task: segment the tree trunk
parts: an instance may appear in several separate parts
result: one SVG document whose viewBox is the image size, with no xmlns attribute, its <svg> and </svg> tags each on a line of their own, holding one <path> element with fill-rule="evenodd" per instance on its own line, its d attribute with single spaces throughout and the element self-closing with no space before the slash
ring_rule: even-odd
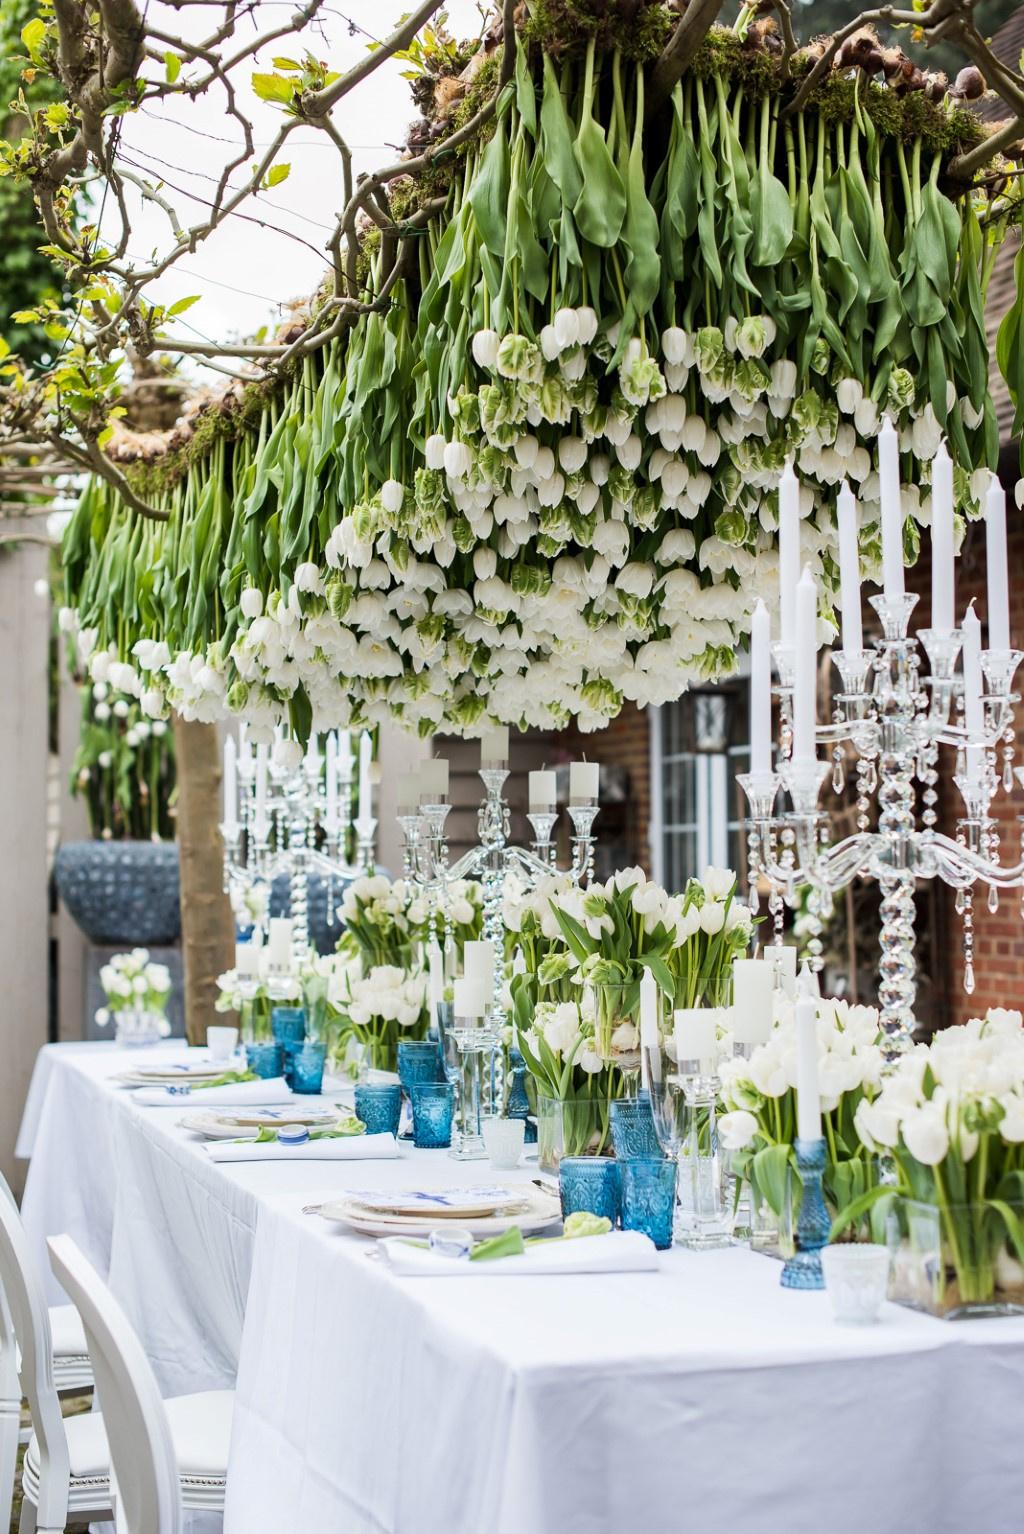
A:
<svg viewBox="0 0 1024 1534">
<path fill-rule="evenodd" d="M 175 713 L 173 720 L 178 790 L 177 811 L 177 835 L 180 857 L 182 935 L 185 989 L 186 1033 L 191 1044 L 205 1043 L 207 1027 L 218 1020 L 214 1007 L 217 994 L 216 978 L 233 963 L 234 923 L 229 900 L 223 890 L 223 847 L 219 829 L 221 761 L 217 728 L 211 724 L 184 721 Z"/>
</svg>

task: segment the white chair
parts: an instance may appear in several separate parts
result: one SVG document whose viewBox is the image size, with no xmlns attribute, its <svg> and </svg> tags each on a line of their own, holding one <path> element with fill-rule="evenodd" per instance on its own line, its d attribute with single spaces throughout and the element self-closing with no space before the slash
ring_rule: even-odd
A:
<svg viewBox="0 0 1024 1534">
<path fill-rule="evenodd" d="M 180 1534 L 182 1506 L 177 1464 L 168 1416 L 150 1365 L 137 1338 L 118 1304 L 68 1234 L 48 1239 L 53 1271 L 83 1318 L 110 1450 L 112 1496 L 117 1534 Z"/>
<path fill-rule="evenodd" d="M 0 1280 L 20 1357 L 20 1392 L 27 1400 L 34 1430 L 28 1444 L 22 1468 L 23 1505 L 20 1533 L 63 1531 L 69 1522 L 80 1523 L 107 1517 L 111 1506 L 108 1445 L 102 1416 L 98 1412 L 63 1419 L 56 1387 L 49 1316 L 24 1229 L 11 1194 L 0 1178 Z M 232 1391 L 214 1391 L 169 1399 L 165 1404 L 173 1439 L 184 1507 L 191 1509 L 223 1510 L 233 1397 Z M 5 1436 L 0 1436 L 0 1471 L 9 1462 L 10 1453 Z M 8 1395 L 0 1373 L 0 1402 Z M 0 1350 L 0 1359 L 14 1350 Z"/>
</svg>

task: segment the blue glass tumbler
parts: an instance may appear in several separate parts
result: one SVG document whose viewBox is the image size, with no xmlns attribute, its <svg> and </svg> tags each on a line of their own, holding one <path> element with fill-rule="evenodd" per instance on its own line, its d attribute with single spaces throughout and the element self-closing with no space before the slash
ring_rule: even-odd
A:
<svg viewBox="0 0 1024 1534">
<path fill-rule="evenodd" d="M 397 1084 L 378 1084 L 362 1083 L 355 1086 L 354 1102 L 356 1117 L 365 1124 L 367 1134 L 390 1133 L 397 1136 L 401 1112 L 401 1087 Z"/>
<path fill-rule="evenodd" d="M 618 1220 L 620 1201 L 619 1168 L 614 1159 L 606 1157 L 563 1157 L 559 1164 L 559 1189 L 563 1219 L 573 1213 L 584 1211 L 610 1220 L 614 1226 Z"/>
<path fill-rule="evenodd" d="M 640 1231 L 649 1236 L 660 1251 L 672 1247 L 676 1196 L 677 1162 L 660 1156 L 656 1159 L 638 1159 L 619 1163 L 621 1186 L 621 1220 L 623 1229 Z"/>
<path fill-rule="evenodd" d="M 283 1054 L 281 1046 L 275 1041 L 260 1041 L 247 1043 L 245 1049 L 248 1070 L 264 1080 L 280 1077 L 283 1073 Z"/>
<path fill-rule="evenodd" d="M 642 1089 L 636 1097 L 615 1099 L 610 1103 L 610 1118 L 612 1138 L 616 1158 L 620 1161 L 639 1159 L 661 1159 L 663 1152 L 656 1133 L 649 1093 Z"/>
<path fill-rule="evenodd" d="M 291 1088 L 297 1094 L 319 1094 L 322 1090 L 323 1077 L 326 1053 L 326 1045 L 321 1041 L 307 1040 L 292 1047 L 290 1058 L 291 1070 Z"/>
<path fill-rule="evenodd" d="M 413 1133 L 414 1145 L 419 1148 L 431 1149 L 446 1148 L 451 1145 L 454 1108 L 454 1088 L 449 1082 L 421 1082 L 412 1084 L 410 1091 L 412 1105 Z"/>
</svg>

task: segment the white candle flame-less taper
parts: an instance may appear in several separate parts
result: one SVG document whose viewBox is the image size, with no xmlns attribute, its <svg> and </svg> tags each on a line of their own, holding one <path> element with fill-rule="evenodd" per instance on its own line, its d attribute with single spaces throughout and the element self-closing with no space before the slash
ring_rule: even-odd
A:
<svg viewBox="0 0 1024 1534">
<path fill-rule="evenodd" d="M 861 589 L 859 559 L 857 505 L 849 486 L 845 481 L 838 495 L 838 519 L 842 620 L 842 641 L 844 651 L 849 654 L 860 653 L 863 648 L 861 609 Z"/>
<path fill-rule="evenodd" d="M 817 622 L 817 584 L 809 567 L 805 567 L 796 589 L 796 615 L 793 710 L 793 761 L 796 766 L 816 760 Z"/>
<path fill-rule="evenodd" d="M 358 808 L 359 820 L 367 824 L 372 818 L 371 768 L 373 751 L 372 737 L 368 731 L 363 731 L 360 741 L 359 762 L 359 791 Z"/>
<path fill-rule="evenodd" d="M 658 1024 L 657 993 L 657 985 L 650 968 L 645 966 L 639 990 L 640 1039 L 641 1045 L 641 1086 L 649 1091 L 650 1082 L 647 1051 L 657 1051 L 661 1045 Z"/>
<path fill-rule="evenodd" d="M 805 964 L 801 974 L 795 1011 L 797 1054 L 797 1135 L 800 1140 L 809 1142 L 821 1139 L 822 1125 L 818 1066 L 818 1002 L 809 967 Z"/>
<path fill-rule="evenodd" d="M 984 767 L 984 748 L 982 744 L 984 717 L 982 696 L 981 637 L 980 623 L 972 603 L 965 615 L 962 627 L 963 637 L 964 722 L 968 742 L 965 753 L 965 772 L 968 782 L 975 784 L 979 783 Z"/>
<path fill-rule="evenodd" d="M 555 810 L 557 797 L 557 781 L 555 772 L 547 770 L 530 771 L 528 776 L 529 808 L 532 813 L 550 813 Z"/>
<path fill-rule="evenodd" d="M 599 763 L 583 762 L 575 762 L 570 765 L 569 788 L 571 802 L 575 804 L 594 804 L 599 798 L 599 778 L 600 770 Z"/>
<path fill-rule="evenodd" d="M 676 1010 L 674 1014 L 674 1039 L 678 1064 L 697 1062 L 702 1073 L 713 1073 L 717 1051 L 716 1026 L 716 1008 L 686 1008 Z"/>
<path fill-rule="evenodd" d="M 476 979 L 461 976 L 453 982 L 453 1011 L 456 1019 L 477 1022 L 483 1018 L 487 1009 L 489 998 L 486 986 Z"/>
<path fill-rule="evenodd" d="M 438 1014 L 437 1009 L 443 1000 L 444 988 L 443 961 L 441 952 L 437 939 L 433 937 L 428 946 L 429 989 L 431 1013 L 431 1021 L 436 1023 Z"/>
<path fill-rule="evenodd" d="M 899 601 L 904 595 L 903 530 L 903 516 L 901 496 L 898 435 L 888 415 L 883 422 L 878 434 L 878 442 L 884 594 L 889 601 Z"/>
<path fill-rule="evenodd" d="M 1010 649 L 1006 524 L 1006 496 L 998 478 L 993 473 L 986 497 L 986 541 L 988 620 L 988 645 L 991 650 L 1005 651 Z"/>
<path fill-rule="evenodd" d="M 768 611 L 763 601 L 758 600 L 751 619 L 750 730 L 751 753 L 750 764 L 751 774 L 766 774 L 771 771 L 772 697 L 771 676 L 770 621 Z"/>
<path fill-rule="evenodd" d="M 465 979 L 479 983 L 487 989 L 493 986 L 495 967 L 495 954 L 494 947 L 490 940 L 466 940 L 463 950 L 463 966 Z"/>
<path fill-rule="evenodd" d="M 796 606 L 796 589 L 800 576 L 800 487 L 791 460 L 787 460 L 781 477 L 779 491 L 779 568 L 780 590 L 780 641 L 783 646 L 791 647 L 795 642 Z"/>
<path fill-rule="evenodd" d="M 228 734 L 225 741 L 223 757 L 223 819 L 228 834 L 236 830 L 238 825 L 237 764 L 237 749 L 234 735 Z"/>
<path fill-rule="evenodd" d="M 932 603 L 931 626 L 934 631 L 949 632 L 954 626 L 955 597 L 954 578 L 954 506 L 953 465 L 944 442 L 940 443 L 932 463 L 932 486 L 931 501 L 932 523 L 932 564 L 931 581 Z"/>
</svg>

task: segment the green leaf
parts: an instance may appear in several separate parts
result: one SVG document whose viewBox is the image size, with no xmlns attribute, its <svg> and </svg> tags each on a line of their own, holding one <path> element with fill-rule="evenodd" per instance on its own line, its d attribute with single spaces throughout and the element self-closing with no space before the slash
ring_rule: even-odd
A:
<svg viewBox="0 0 1024 1534">
<path fill-rule="evenodd" d="M 574 153 L 582 184 L 580 193 L 573 207 L 575 221 L 584 238 L 597 246 L 606 248 L 614 245 L 618 240 L 626 214 L 626 191 L 609 150 L 605 134 L 592 115 L 594 87 L 594 59 L 595 43 L 592 37 L 588 44 L 586 71 L 583 93 L 583 114 L 574 147 Z"/>
<path fill-rule="evenodd" d="M 266 176 L 263 184 L 265 188 L 271 188 L 281 183 L 289 177 L 291 167 L 290 163 L 279 163 L 271 167 Z"/>
<path fill-rule="evenodd" d="M 264 101 L 290 105 L 295 93 L 294 83 L 279 75 L 263 73 L 254 73 L 252 77 L 252 87 L 257 97 Z"/>
<path fill-rule="evenodd" d="M 287 57 L 278 56 L 271 59 L 275 69 L 290 71 L 297 71 L 301 70 L 301 64 L 294 60 Z"/>
<path fill-rule="evenodd" d="M 169 84 L 174 84 L 179 77 L 181 70 L 181 60 L 179 56 L 169 51 L 164 53 L 165 73 L 166 79 Z"/>
<path fill-rule="evenodd" d="M 840 1210 L 832 1224 L 830 1238 L 833 1240 L 851 1225 L 857 1223 L 881 1198 L 891 1197 L 899 1190 L 890 1185 L 881 1184 L 871 1188 Z"/>
<path fill-rule="evenodd" d="M 175 302 L 166 310 L 168 318 L 184 313 L 200 300 L 201 295 L 191 295 Z"/>
<path fill-rule="evenodd" d="M 27 52 L 33 60 L 37 60 L 39 56 L 39 50 L 46 34 L 46 25 L 39 17 L 31 19 L 22 29 L 20 35 Z"/>
</svg>

